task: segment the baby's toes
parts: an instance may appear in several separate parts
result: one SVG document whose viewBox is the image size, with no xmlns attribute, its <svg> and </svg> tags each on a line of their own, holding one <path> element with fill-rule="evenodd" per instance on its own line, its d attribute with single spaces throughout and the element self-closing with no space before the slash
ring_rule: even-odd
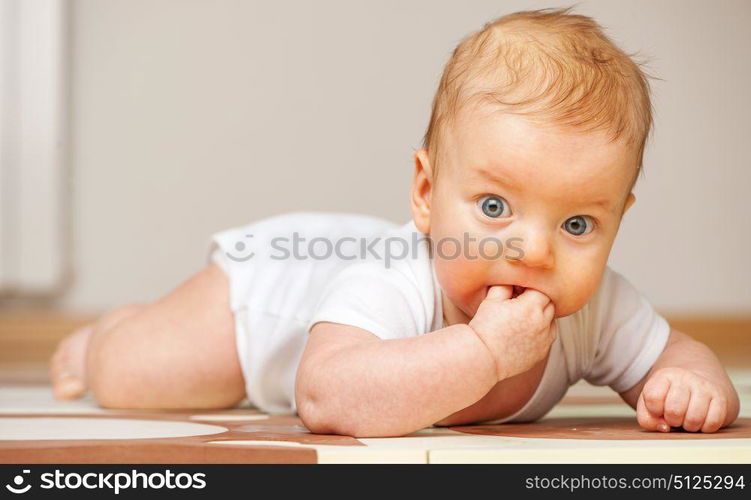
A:
<svg viewBox="0 0 751 500">
<path fill-rule="evenodd" d="M 78 398 L 85 390 L 83 382 L 69 371 L 67 367 L 69 362 L 65 351 L 60 349 L 54 354 L 50 364 L 50 369 L 49 373 L 53 388 L 53 394 L 56 399 L 66 400 Z"/>
<path fill-rule="evenodd" d="M 75 399 L 83 395 L 86 390 L 85 384 L 81 380 L 67 372 L 60 372 L 53 376 L 52 382 L 53 386 L 53 394 L 56 399 L 63 400 L 68 400 Z"/>
<path fill-rule="evenodd" d="M 53 394 L 58 399 L 73 399 L 81 396 L 87 390 L 84 382 L 85 372 L 85 353 L 90 333 L 91 326 L 87 326 L 73 333 L 61 341 L 50 361 L 49 373 L 53 388 Z"/>
</svg>

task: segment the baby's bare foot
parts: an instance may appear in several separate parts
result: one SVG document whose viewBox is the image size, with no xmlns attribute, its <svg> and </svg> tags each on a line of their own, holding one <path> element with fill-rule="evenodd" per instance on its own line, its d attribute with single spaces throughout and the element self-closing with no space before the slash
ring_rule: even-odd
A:
<svg viewBox="0 0 751 500">
<path fill-rule="evenodd" d="M 89 339 L 95 325 L 92 323 L 81 328 L 70 334 L 61 341 L 51 359 L 49 372 L 53 387 L 53 393 L 56 399 L 67 400 L 78 398 L 86 392 L 85 373 L 86 355 Z"/>
</svg>

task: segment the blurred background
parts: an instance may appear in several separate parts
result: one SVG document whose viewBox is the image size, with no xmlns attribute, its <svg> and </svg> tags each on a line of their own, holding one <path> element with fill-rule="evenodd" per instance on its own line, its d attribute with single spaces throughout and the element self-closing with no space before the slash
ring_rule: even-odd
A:
<svg viewBox="0 0 751 500">
<path fill-rule="evenodd" d="M 53 345 L 64 332 L 121 303 L 155 300 L 203 266 L 211 233 L 271 215 L 296 210 L 359 212 L 406 223 L 409 218 L 407 198 L 415 151 L 428 123 L 431 102 L 443 67 L 456 43 L 491 19 L 518 10 L 570 5 L 538 1 L 476 0 L 461 2 L 412 1 L 48 0 L 0 0 L 0 362 L 18 378 L 37 377 L 20 365 L 22 359 L 41 367 Z M 748 209 L 751 180 L 751 29 L 751 3 L 747 0 L 597 1 L 579 1 L 574 12 L 594 17 L 621 47 L 646 59 L 654 93 L 655 129 L 646 153 L 645 170 L 636 187 L 637 202 L 625 218 L 610 261 L 677 326 L 728 351 L 727 356 L 751 366 L 751 220 Z"/>
</svg>

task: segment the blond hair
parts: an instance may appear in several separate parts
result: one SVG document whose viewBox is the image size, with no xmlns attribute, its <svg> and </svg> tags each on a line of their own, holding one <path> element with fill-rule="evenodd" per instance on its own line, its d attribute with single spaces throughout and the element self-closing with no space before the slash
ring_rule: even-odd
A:
<svg viewBox="0 0 751 500">
<path fill-rule="evenodd" d="M 505 111 L 550 120 L 554 123 L 585 131 L 606 130 L 613 141 L 622 138 L 637 147 L 638 163 L 634 178 L 642 166 L 644 147 L 652 126 L 652 115 L 648 77 L 639 64 L 615 45 L 594 20 L 586 16 L 570 14 L 568 8 L 517 12 L 486 23 L 482 29 L 462 40 L 446 65 L 433 101 L 430 122 L 423 139 L 423 148 L 427 150 L 435 174 L 438 168 L 439 146 L 446 129 L 451 126 L 461 109 L 471 104 L 488 103 L 500 106 Z"/>
</svg>

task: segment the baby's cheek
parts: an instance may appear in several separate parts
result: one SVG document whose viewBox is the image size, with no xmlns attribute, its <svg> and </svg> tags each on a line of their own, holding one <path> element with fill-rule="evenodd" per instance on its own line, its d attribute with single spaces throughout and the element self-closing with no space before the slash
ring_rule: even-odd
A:
<svg viewBox="0 0 751 500">
<path fill-rule="evenodd" d="M 559 286 L 560 294 L 556 301 L 556 308 L 555 317 L 567 316 L 574 313 L 583 307 L 590 300 L 597 289 L 602 273 L 592 269 L 585 272 L 577 273 L 572 273 L 567 276 L 562 278 Z"/>
<path fill-rule="evenodd" d="M 460 257 L 452 259 L 437 257 L 435 263 L 436 273 L 440 286 L 451 302 L 467 312 L 477 307 L 484 297 L 488 273 L 487 262 Z"/>
</svg>

